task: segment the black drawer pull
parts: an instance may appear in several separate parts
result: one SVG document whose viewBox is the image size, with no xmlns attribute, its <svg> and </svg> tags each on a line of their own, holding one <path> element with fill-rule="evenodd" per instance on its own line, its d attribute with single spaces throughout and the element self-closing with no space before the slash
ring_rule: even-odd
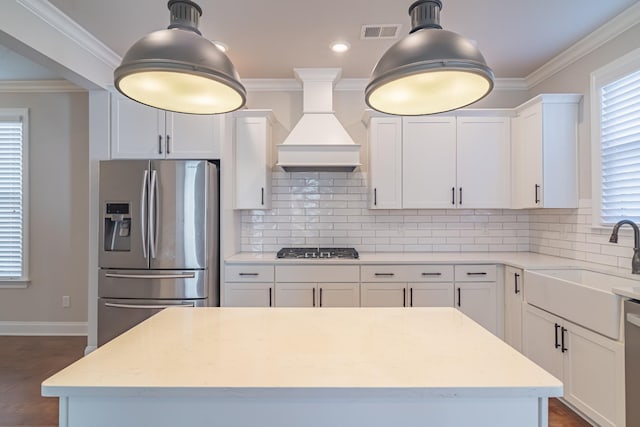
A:
<svg viewBox="0 0 640 427">
<path fill-rule="evenodd" d="M 514 276 L 515 294 L 517 294 L 521 291 L 520 290 L 518 287 L 518 279 L 520 276 L 520 274 L 516 273 L 515 272 Z"/>
<path fill-rule="evenodd" d="M 257 276 L 260 274 L 258 273 L 241 273 L 243 272 L 239 273 L 239 276 Z"/>
<path fill-rule="evenodd" d="M 403 288 L 403 307 L 406 307 L 406 288 Z"/>
<path fill-rule="evenodd" d="M 567 347 L 565 347 L 565 332 L 567 332 L 567 329 L 563 327 L 561 329 L 561 349 L 562 353 L 567 352 Z"/>
<path fill-rule="evenodd" d="M 457 288 L 458 298 L 458 304 L 457 304 L 459 308 L 461 305 L 461 288 L 459 287 Z"/>
<path fill-rule="evenodd" d="M 558 336 L 558 331 L 560 327 L 560 325 L 556 323 L 555 324 L 555 347 L 556 349 L 560 347 Z"/>
<path fill-rule="evenodd" d="M 466 274 L 469 276 L 476 276 L 487 275 L 487 272 L 467 272 Z"/>
<path fill-rule="evenodd" d="M 269 291 L 269 307 L 272 307 L 273 306 L 272 301 L 272 289 L 270 286 Z"/>
<path fill-rule="evenodd" d="M 422 276 L 440 276 L 443 274 L 439 272 L 424 272 L 423 271 Z"/>
<path fill-rule="evenodd" d="M 391 277 L 395 276 L 395 273 L 375 273 L 375 276 L 378 277 Z"/>
</svg>

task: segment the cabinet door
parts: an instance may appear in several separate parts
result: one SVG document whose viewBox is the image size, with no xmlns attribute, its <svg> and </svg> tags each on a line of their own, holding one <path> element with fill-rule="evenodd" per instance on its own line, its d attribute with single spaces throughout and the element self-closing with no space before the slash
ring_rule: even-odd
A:
<svg viewBox="0 0 640 427">
<path fill-rule="evenodd" d="M 228 282 L 224 284 L 224 306 L 231 307 L 269 307 L 274 305 L 273 296 L 273 283 L 232 283 Z"/>
<path fill-rule="evenodd" d="M 359 283 L 318 283 L 318 300 L 315 306 L 324 307 L 360 307 L 360 298 Z"/>
<path fill-rule="evenodd" d="M 450 208 L 455 207 L 456 201 L 456 117 L 404 117 L 403 121 L 402 154 L 402 202 L 404 208 Z"/>
<path fill-rule="evenodd" d="M 504 292 L 505 298 L 505 318 L 504 322 L 505 334 L 505 341 L 518 351 L 522 352 L 522 312 L 523 290 L 523 273 L 521 269 L 516 268 L 506 265 L 505 270 Z"/>
<path fill-rule="evenodd" d="M 276 306 L 281 307 L 313 307 L 318 304 L 318 300 L 319 296 L 316 287 L 316 283 L 276 283 L 276 293 L 275 291 Z"/>
<path fill-rule="evenodd" d="M 271 205 L 271 175 L 271 152 L 270 125 L 266 117 L 237 117 L 235 129 L 235 209 L 269 209 Z"/>
<path fill-rule="evenodd" d="M 543 207 L 542 199 L 544 188 L 542 188 L 543 159 L 542 122 L 542 105 L 534 105 L 520 113 L 514 120 L 514 128 L 512 146 L 512 171 L 513 179 L 512 194 L 513 208 L 519 209 L 524 208 Z"/>
<path fill-rule="evenodd" d="M 456 300 L 455 306 L 465 314 L 485 328 L 494 334 L 497 334 L 497 307 L 496 286 L 495 282 L 465 282 L 456 284 L 455 296 Z"/>
<path fill-rule="evenodd" d="M 154 159 L 165 158 L 165 135 L 164 128 L 165 112 L 139 103 L 117 94 L 112 94 L 111 101 L 111 159 Z"/>
<path fill-rule="evenodd" d="M 523 354 L 560 380 L 563 380 L 563 354 L 561 351 L 561 344 L 562 324 L 561 320 L 555 316 L 534 307 L 528 304 L 524 305 L 523 322 Z"/>
<path fill-rule="evenodd" d="M 407 285 L 409 290 L 408 305 L 412 307 L 452 307 L 454 300 L 454 287 L 452 282 L 447 283 L 437 282 L 431 282 L 427 283 L 410 283 Z"/>
<path fill-rule="evenodd" d="M 510 208 L 510 117 L 457 117 L 457 197 L 458 207 L 465 208 Z"/>
<path fill-rule="evenodd" d="M 406 306 L 406 283 L 361 283 L 361 305 L 364 307 L 402 307 Z"/>
<path fill-rule="evenodd" d="M 165 149 L 167 158 L 188 159 L 220 159 L 219 125 L 220 116 L 171 113 L 167 112 L 166 117 L 165 129 L 166 135 L 166 140 Z"/>
<path fill-rule="evenodd" d="M 370 153 L 369 176 L 369 208 L 374 209 L 393 209 L 402 208 L 402 121 L 399 117 L 381 118 L 371 118 L 369 126 L 369 147 Z"/>
<path fill-rule="evenodd" d="M 566 348 L 563 373 L 564 397 L 572 404 L 585 413 L 599 425 L 604 426 L 624 426 L 624 347 L 622 343 L 608 339 L 600 335 L 573 324 L 565 321 L 566 332 L 565 334 Z"/>
</svg>

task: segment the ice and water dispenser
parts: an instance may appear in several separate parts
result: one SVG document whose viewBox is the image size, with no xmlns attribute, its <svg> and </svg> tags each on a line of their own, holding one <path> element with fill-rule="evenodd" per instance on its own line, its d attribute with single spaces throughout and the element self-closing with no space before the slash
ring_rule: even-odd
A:
<svg viewBox="0 0 640 427">
<path fill-rule="evenodd" d="M 130 203 L 115 202 L 107 202 L 105 205 L 104 220 L 104 251 L 131 251 L 131 226 Z"/>
</svg>

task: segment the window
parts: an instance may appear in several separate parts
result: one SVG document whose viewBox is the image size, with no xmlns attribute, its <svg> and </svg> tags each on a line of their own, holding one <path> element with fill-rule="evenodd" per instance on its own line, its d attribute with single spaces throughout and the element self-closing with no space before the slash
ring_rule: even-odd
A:
<svg viewBox="0 0 640 427">
<path fill-rule="evenodd" d="M 592 133 L 594 225 L 611 225 L 622 219 L 628 219 L 640 223 L 640 48 L 622 58 L 592 73 L 591 93 L 592 99 Z"/>
<path fill-rule="evenodd" d="M 28 200 L 27 171 L 28 149 L 28 109 L 4 109 L 0 108 L 0 282 L 23 282 L 28 281 L 28 215 L 27 204 Z"/>
</svg>

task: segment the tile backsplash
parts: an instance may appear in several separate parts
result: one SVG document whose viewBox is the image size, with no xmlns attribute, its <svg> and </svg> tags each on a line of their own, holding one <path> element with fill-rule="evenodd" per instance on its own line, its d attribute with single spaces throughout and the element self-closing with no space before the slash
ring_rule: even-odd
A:
<svg viewBox="0 0 640 427">
<path fill-rule="evenodd" d="M 312 172 L 302 173 L 272 172 L 273 209 L 242 211 L 241 250 L 247 252 L 274 252 L 283 247 L 302 246 L 354 247 L 360 252 L 450 252 L 473 251 L 528 251 L 581 260 L 614 267 L 630 268 L 633 251 L 633 236 L 629 229 L 621 228 L 619 244 L 608 243 L 611 228 L 592 228 L 590 200 L 582 200 L 578 209 L 534 209 L 528 210 L 484 209 L 450 209 L 444 210 L 422 209 L 376 210 L 368 209 L 366 174 L 361 172 L 345 173 Z"/>
<path fill-rule="evenodd" d="M 441 210 L 423 209 L 379 210 L 368 209 L 366 174 L 361 172 L 345 173 L 311 172 L 303 173 L 272 172 L 272 210 L 242 211 L 241 250 L 251 252 L 273 252 L 283 247 L 300 246 L 319 246 L 354 247 L 361 252 L 448 252 L 471 251 L 529 251 L 529 211 L 454 209 Z"/>
</svg>

